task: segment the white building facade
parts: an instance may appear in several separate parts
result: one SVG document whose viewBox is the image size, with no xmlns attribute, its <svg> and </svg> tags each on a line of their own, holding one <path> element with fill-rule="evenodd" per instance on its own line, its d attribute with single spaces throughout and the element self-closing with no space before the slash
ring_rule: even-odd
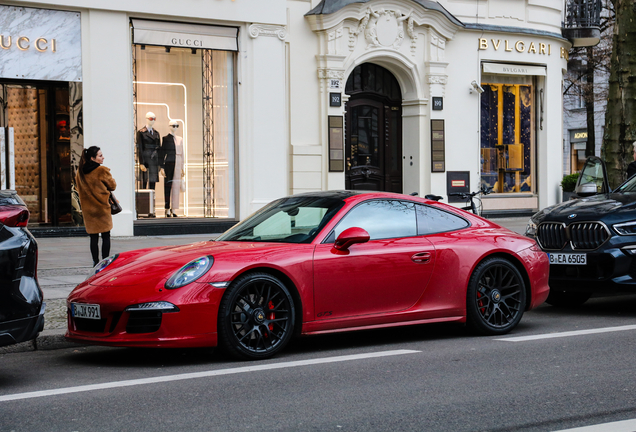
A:
<svg viewBox="0 0 636 432">
<path fill-rule="evenodd" d="M 173 1 L 140 2 L 59 0 L 7 2 L 0 5 L 0 86 L 4 103 L 0 112 L 2 188 L 16 188 L 29 207 L 34 232 L 81 233 L 81 212 L 73 191 L 73 177 L 83 148 L 99 145 L 118 185 L 116 194 L 124 210 L 114 217 L 113 235 L 209 232 L 231 225 L 276 198 L 293 193 L 335 189 L 365 189 L 440 195 L 492 185 L 495 193 L 484 199 L 484 210 L 493 213 L 529 212 L 557 202 L 562 174 L 563 103 L 561 90 L 570 42 L 561 36 L 562 2 L 535 0 L 428 1 L 424 0 L 301 0 L 217 0 L 210 2 L 183 0 L 175 10 Z"/>
</svg>

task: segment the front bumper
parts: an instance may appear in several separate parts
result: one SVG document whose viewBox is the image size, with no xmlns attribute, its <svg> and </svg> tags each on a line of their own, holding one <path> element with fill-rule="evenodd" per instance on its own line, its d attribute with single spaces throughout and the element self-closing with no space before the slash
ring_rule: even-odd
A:
<svg viewBox="0 0 636 432">
<path fill-rule="evenodd" d="M 44 314 L 46 306 L 46 303 L 42 303 L 39 314 L 36 316 L 28 317 L 0 323 L 0 346 L 5 346 L 35 339 L 44 327 Z"/>
<path fill-rule="evenodd" d="M 603 293 L 622 292 L 636 292 L 636 255 L 632 255 L 629 251 L 619 248 L 609 248 L 601 250 L 588 252 L 587 251 L 567 250 L 558 251 L 562 253 L 587 253 L 587 265 L 565 265 L 551 264 L 549 284 L 552 289 L 558 289 L 570 291 Z"/>
<path fill-rule="evenodd" d="M 193 299 L 186 303 L 166 298 L 160 300 L 169 301 L 178 307 L 178 311 L 163 312 L 158 310 L 129 312 L 124 309 L 131 304 L 158 300 L 156 299 L 145 299 L 141 301 L 117 301 L 95 300 L 90 297 L 69 299 L 69 302 L 100 304 L 101 320 L 71 317 L 70 303 L 67 308 L 68 330 L 65 336 L 68 340 L 86 344 L 127 347 L 187 348 L 198 347 L 213 347 L 217 345 L 217 319 L 218 305 L 224 290 L 211 288 L 206 296 Z M 179 298 L 179 292 L 173 292 L 174 297 Z"/>
</svg>

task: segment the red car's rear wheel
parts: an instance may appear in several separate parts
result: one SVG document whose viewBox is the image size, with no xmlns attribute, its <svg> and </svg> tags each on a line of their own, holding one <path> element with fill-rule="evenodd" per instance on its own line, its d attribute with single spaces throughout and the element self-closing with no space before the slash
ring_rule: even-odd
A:
<svg viewBox="0 0 636 432">
<path fill-rule="evenodd" d="M 497 257 L 487 259 L 478 265 L 470 279 L 467 295 L 467 324 L 470 329 L 478 334 L 491 335 L 505 334 L 511 330 L 519 323 L 525 309 L 526 297 L 524 280 L 518 269 L 506 259 Z"/>
<path fill-rule="evenodd" d="M 252 273 L 240 277 L 232 283 L 224 295 L 220 305 L 218 327 L 220 345 L 232 356 L 244 359 L 262 359 L 271 357 L 283 349 L 292 336 L 294 328 L 295 310 L 293 300 L 287 288 L 280 280 L 267 273 Z"/>
</svg>

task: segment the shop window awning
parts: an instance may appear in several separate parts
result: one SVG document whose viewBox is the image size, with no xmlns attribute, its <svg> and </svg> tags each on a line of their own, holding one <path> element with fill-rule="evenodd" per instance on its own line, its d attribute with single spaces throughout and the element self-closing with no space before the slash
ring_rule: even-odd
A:
<svg viewBox="0 0 636 432">
<path fill-rule="evenodd" d="M 131 19 L 133 30 L 133 44 L 200 49 L 208 49 L 230 51 L 238 51 L 238 28 L 234 27 L 229 27 L 206 25 L 147 20 L 143 19 Z"/>
<path fill-rule="evenodd" d="M 547 75 L 545 66 L 531 66 L 520 64 L 485 63 L 482 63 L 483 73 L 512 75 L 521 75 L 526 76 L 530 75 L 537 76 L 545 76 Z"/>
</svg>

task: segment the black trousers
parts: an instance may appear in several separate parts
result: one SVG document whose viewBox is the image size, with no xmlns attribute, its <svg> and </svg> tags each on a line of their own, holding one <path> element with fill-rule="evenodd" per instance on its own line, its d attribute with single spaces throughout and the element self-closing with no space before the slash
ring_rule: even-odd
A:
<svg viewBox="0 0 636 432">
<path fill-rule="evenodd" d="M 150 189 L 155 190 L 155 182 L 149 182 L 149 175 L 148 171 L 145 172 L 141 171 L 141 176 L 140 180 L 141 184 L 141 189 Z"/>
<path fill-rule="evenodd" d="M 93 261 L 93 265 L 95 265 L 100 261 L 99 254 L 98 241 L 100 234 L 89 234 L 90 238 L 90 249 Z M 110 253 L 110 248 L 111 244 L 110 239 L 110 230 L 109 232 L 101 233 L 102 241 L 102 259 L 108 257 Z"/>
<path fill-rule="evenodd" d="M 164 166 L 165 177 L 164 180 L 164 189 L 165 205 L 165 209 L 170 209 L 171 205 L 171 196 L 172 184 L 174 176 L 175 162 L 166 162 Z"/>
</svg>

